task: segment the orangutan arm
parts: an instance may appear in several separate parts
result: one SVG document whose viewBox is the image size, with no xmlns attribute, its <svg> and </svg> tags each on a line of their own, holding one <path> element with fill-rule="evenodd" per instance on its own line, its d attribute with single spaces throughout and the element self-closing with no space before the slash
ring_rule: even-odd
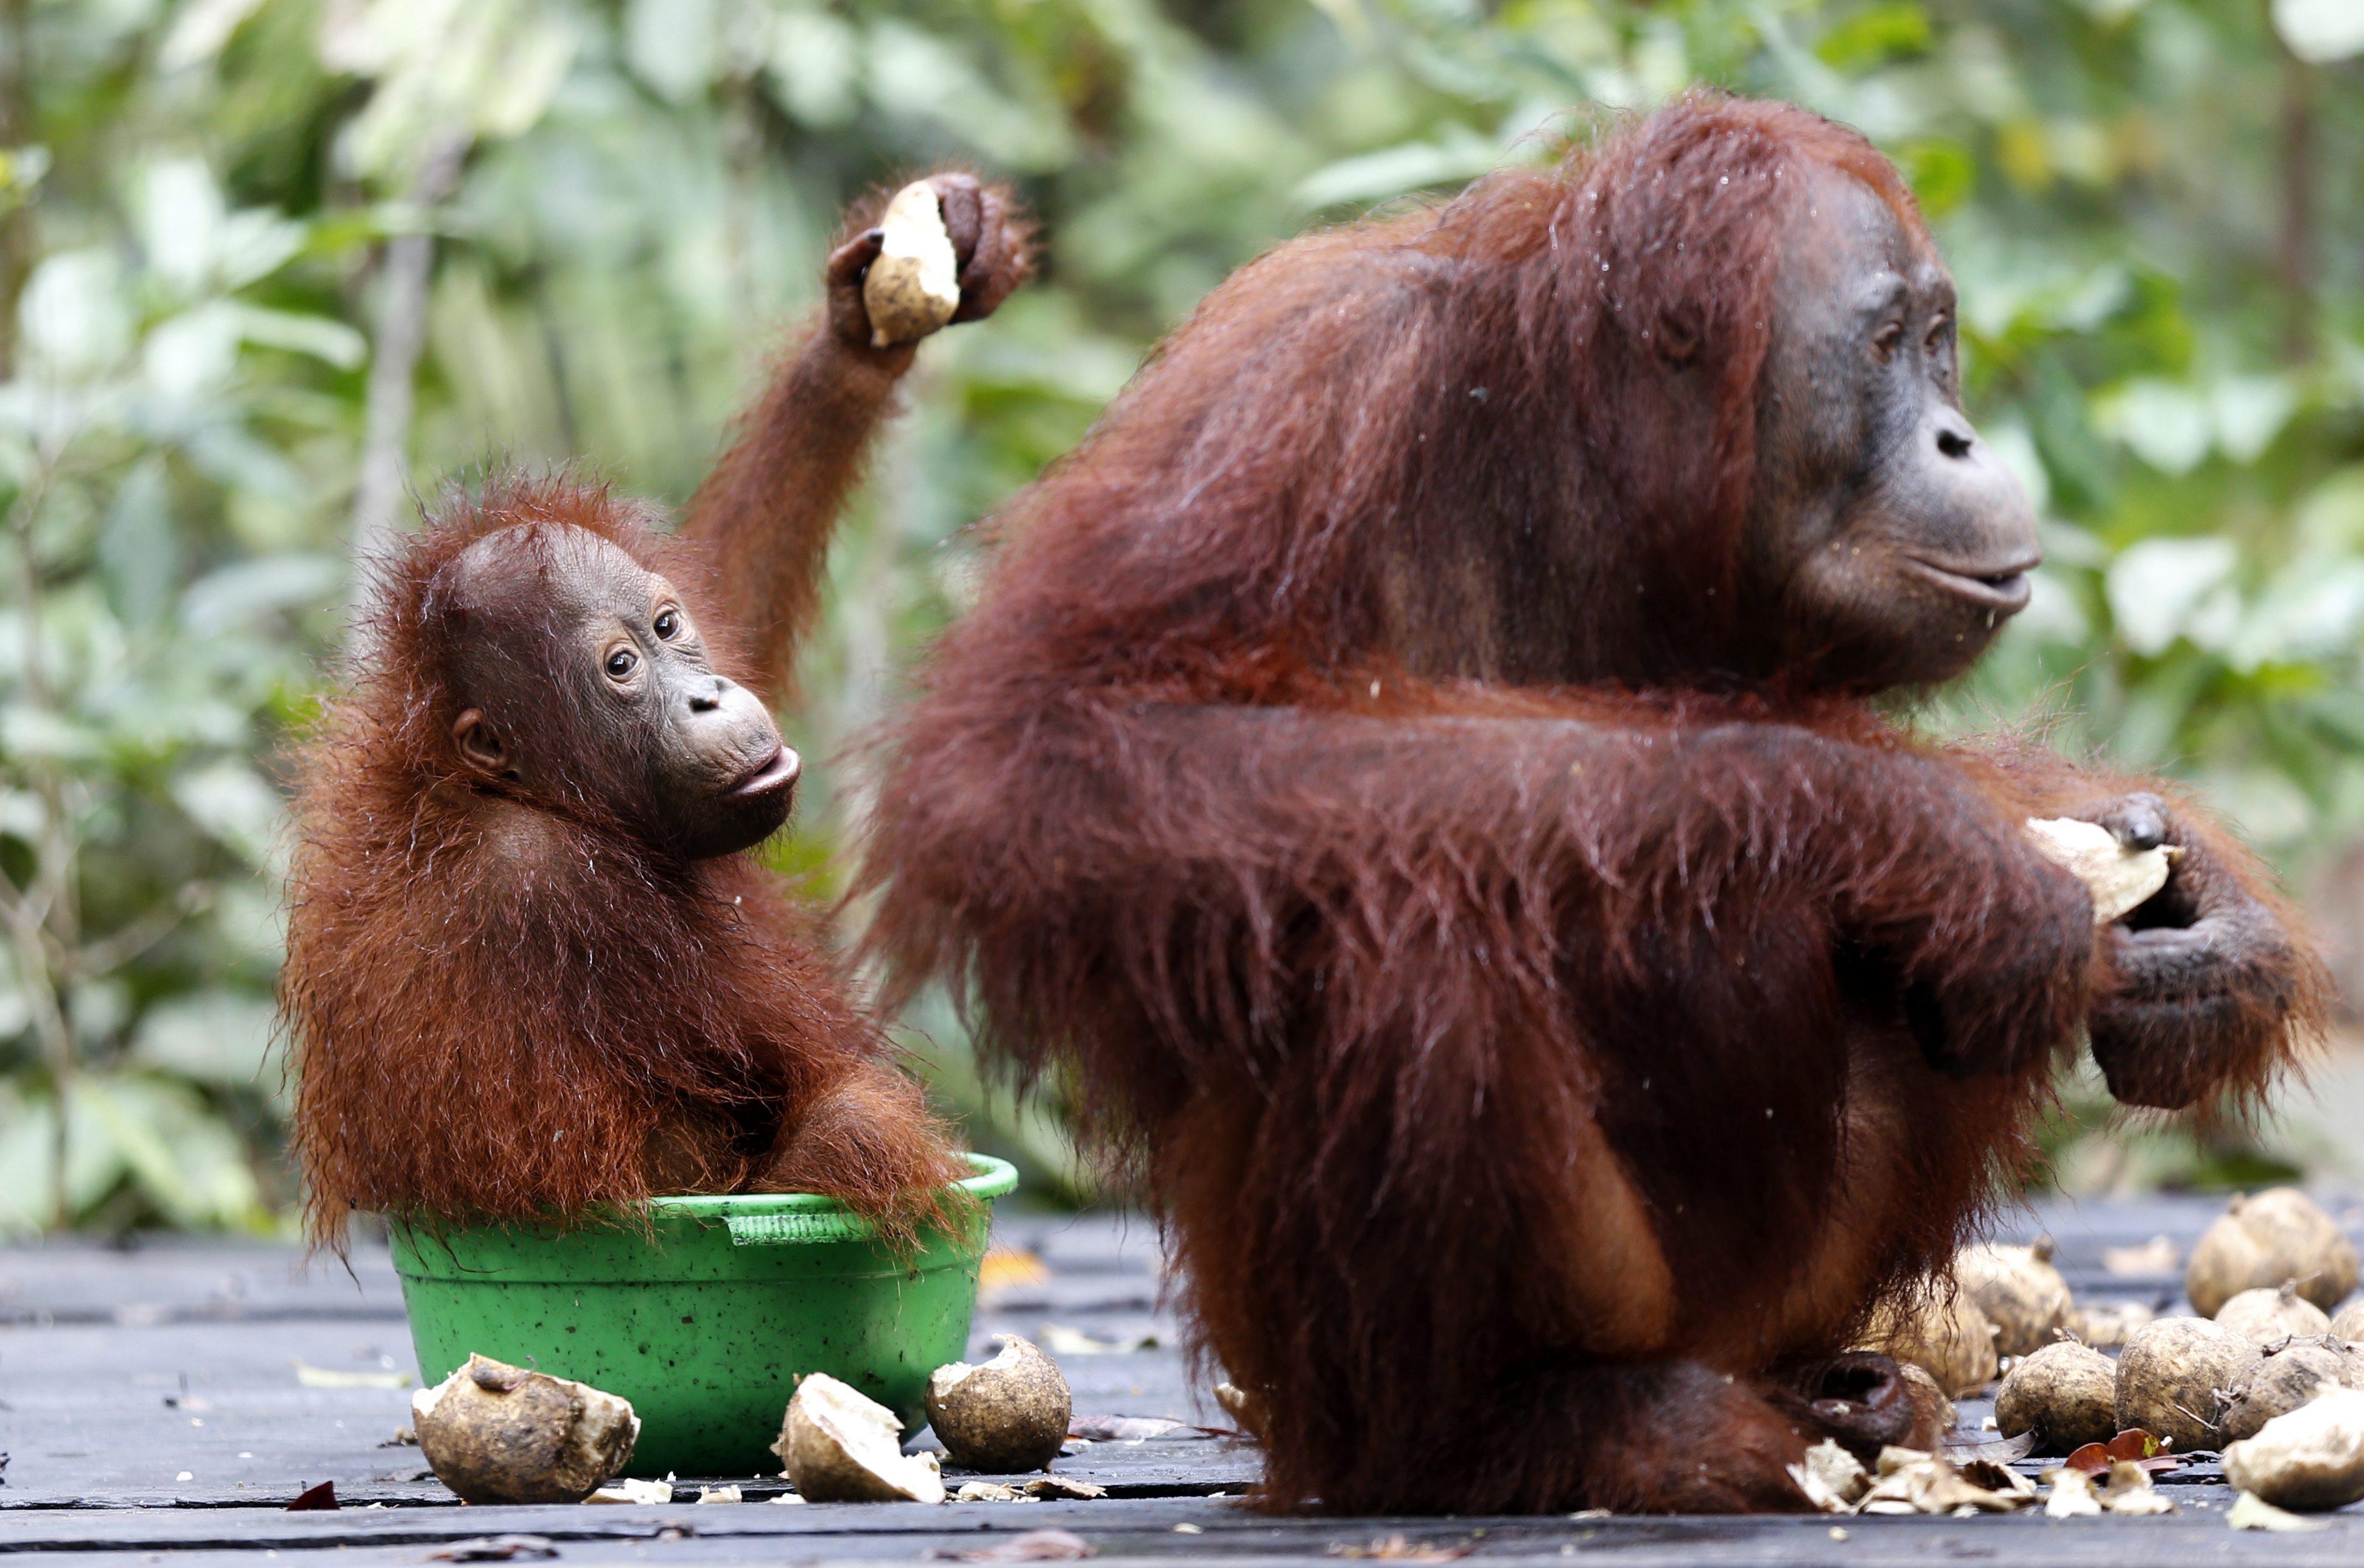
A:
<svg viewBox="0 0 2364 1568">
<path fill-rule="evenodd" d="M 705 546 L 714 568 L 714 601 L 723 620 L 744 635 L 761 695 L 775 705 L 794 695 L 794 657 L 814 621 L 830 539 L 882 421 L 894 408 L 894 387 L 914 361 L 917 342 L 873 348 L 862 283 L 881 245 L 873 220 L 884 195 L 857 207 L 825 267 L 826 308 L 792 346 L 762 396 L 742 419 L 737 438 L 690 502 L 682 537 Z M 1031 271 L 1030 229 L 1010 192 L 957 172 L 932 175 L 961 272 L 962 302 L 952 321 L 976 320 L 988 315 Z"/>
<path fill-rule="evenodd" d="M 1922 1047 L 1949 1072 L 2013 1071 L 2073 1038 L 2092 946 L 2090 903 L 2080 884 L 2034 854 L 1975 775 L 1947 760 L 1802 725 L 1726 719 L 1676 724 L 1638 706 L 1521 701 L 1522 712 L 1454 711 L 1408 715 L 1073 700 L 1022 727 L 984 724 L 906 738 L 937 753 L 940 766 L 903 770 L 886 801 L 872 876 L 894 880 L 882 938 L 916 969 L 975 975 L 989 1016 L 1028 1022 L 1052 998 L 1093 993 L 1073 966 L 1165 975 L 1143 995 L 1245 998 L 1277 1008 L 1311 976 L 1282 973 L 1289 931 L 1332 932 L 1327 986 L 1417 984 L 1430 1000 L 1453 992 L 1439 967 L 1471 965 L 1470 988 L 1529 983 L 1544 992 L 1566 945 L 1639 943 L 1652 930 L 1689 942 L 1695 926 L 1743 932 L 1756 909 L 1807 908 L 1840 945 L 1878 957 L 1897 973 Z M 1199 1032 L 1177 1018 L 1158 1021 L 1182 1037 L 1240 1038 L 1231 1019 Z M 1044 934 L 1054 909 L 1073 922 L 1065 940 Z M 961 965 L 956 930 L 983 938 Z"/>
</svg>

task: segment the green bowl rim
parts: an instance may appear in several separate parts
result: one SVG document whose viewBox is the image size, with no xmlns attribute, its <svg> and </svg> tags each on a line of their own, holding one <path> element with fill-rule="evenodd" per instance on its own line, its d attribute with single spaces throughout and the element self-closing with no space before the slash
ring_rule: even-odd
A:
<svg viewBox="0 0 2364 1568">
<path fill-rule="evenodd" d="M 646 1200 L 643 1212 L 648 1219 L 683 1219 L 705 1223 L 788 1215 L 831 1217 L 858 1223 L 858 1218 L 842 1200 L 812 1193 L 668 1195 Z M 430 1237 L 519 1231 L 540 1232 L 547 1228 L 529 1222 L 488 1221 L 443 1227 L 389 1212 L 386 1217 L 396 1251 Z M 951 1184 L 977 1200 L 989 1201 L 1009 1194 L 1020 1185 L 1017 1169 L 1009 1161 L 962 1151 L 954 1156 L 969 1164 L 977 1173 Z M 590 1229 L 632 1228 L 629 1211 L 593 1215 Z"/>
<path fill-rule="evenodd" d="M 650 1217 L 719 1219 L 788 1214 L 851 1214 L 842 1201 L 815 1193 L 786 1193 L 670 1196 L 648 1200 Z M 988 1155 L 963 1151 L 955 1156 L 968 1163 L 977 1173 L 952 1184 L 979 1201 L 996 1199 L 1015 1190 L 1019 1184 L 1017 1169 L 1011 1162 Z"/>
</svg>

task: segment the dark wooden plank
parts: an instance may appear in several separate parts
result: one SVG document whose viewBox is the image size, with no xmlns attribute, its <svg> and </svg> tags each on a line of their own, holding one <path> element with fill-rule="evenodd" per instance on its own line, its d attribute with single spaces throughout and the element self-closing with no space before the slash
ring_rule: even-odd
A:
<svg viewBox="0 0 2364 1568">
<path fill-rule="evenodd" d="M 1104 1558 L 1143 1561 L 1179 1554 L 1304 1562 L 1399 1535 L 1410 1543 L 1470 1551 L 1472 1558 L 1527 1560 L 1611 1554 L 1622 1563 L 1870 1563 L 1987 1558 L 2022 1567 L 2144 1563 L 2148 1568 L 2188 1562 L 2353 1563 L 2364 1551 L 2364 1518 L 2338 1515 L 2322 1533 L 2276 1537 L 2228 1529 L 2219 1507 L 2192 1504 L 2175 1516 L 2147 1519 L 1946 1518 L 1403 1519 L 1269 1518 L 1224 1501 L 1180 1499 L 1021 1505 L 722 1507 L 351 1510 L 332 1515 L 260 1514 L 250 1510 L 51 1512 L 0 1518 L 0 1551 L 39 1553 L 50 1562 L 108 1553 L 170 1553 L 174 1564 L 273 1550 L 284 1557 L 335 1552 L 340 1564 L 377 1558 L 415 1562 L 451 1540 L 513 1532 L 543 1536 L 567 1559 L 599 1561 L 643 1554 L 652 1561 L 704 1562 L 915 1560 L 926 1553 L 974 1549 L 1028 1529 L 1058 1528 L 1080 1535 Z"/>
<path fill-rule="evenodd" d="M 509 1530 L 552 1537 L 568 1561 L 904 1561 L 1053 1524 L 1086 1536 L 1101 1558 L 1144 1561 L 1185 1553 L 1243 1562 L 1300 1562 L 1395 1534 L 1483 1558 L 1556 1559 L 1607 1553 L 1626 1563 L 1831 1562 L 1858 1565 L 1955 1557 L 2037 1564 L 2364 1562 L 2364 1519 L 2342 1514 L 2325 1533 L 2284 1537 L 2230 1531 L 2221 1516 L 2229 1497 L 2213 1465 L 2196 1465 L 2170 1485 L 2183 1512 L 2166 1519 L 1845 1519 L 1823 1518 L 1419 1520 L 1269 1519 L 1204 1494 L 1243 1491 L 1257 1472 L 1253 1447 L 1208 1440 L 1095 1444 L 1059 1461 L 1058 1473 L 1110 1486 L 1111 1497 L 1096 1502 L 863 1507 L 769 1504 L 777 1478 L 735 1477 L 752 1500 L 734 1507 L 676 1505 L 657 1508 L 462 1509 L 429 1477 L 416 1449 L 376 1447 L 407 1418 L 407 1387 L 306 1387 L 296 1362 L 345 1373 L 416 1376 L 398 1294 L 382 1247 L 357 1246 L 351 1273 L 279 1247 L 172 1241 L 128 1251 L 78 1245 L 0 1251 L 0 1446 L 13 1456 L 0 1496 L 0 1549 L 60 1564 L 132 1553 L 184 1567 L 275 1551 L 283 1558 L 418 1562 L 436 1544 Z M 1057 1353 L 1082 1411 L 1222 1420 L 1187 1373 L 1166 1310 L 1154 1228 L 1135 1220 L 1004 1218 L 997 1241 L 1032 1250 L 1053 1268 L 1048 1280 L 1002 1289 L 979 1305 L 970 1355 L 987 1355 L 998 1332 L 1066 1343 Z M 2180 1279 L 2109 1275 L 2101 1251 L 2164 1233 L 2186 1248 L 2223 1206 L 2206 1198 L 2042 1207 L 2000 1220 L 1999 1240 L 2048 1229 L 2082 1296 L 2129 1299 L 2180 1295 Z M 332 1515 L 280 1512 L 298 1489 L 331 1478 L 349 1507 Z M 1973 1429 L 1991 1407 L 1968 1400 L 1963 1423 Z M 2333 1210 L 2355 1226 L 2364 1216 L 2352 1203 Z M 1148 1339 L 1154 1347 L 1086 1352 Z"/>
</svg>

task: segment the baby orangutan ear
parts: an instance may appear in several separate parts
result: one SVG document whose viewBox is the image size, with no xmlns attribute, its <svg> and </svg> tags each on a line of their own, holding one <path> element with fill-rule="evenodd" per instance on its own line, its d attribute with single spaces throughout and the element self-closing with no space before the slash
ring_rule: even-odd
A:
<svg viewBox="0 0 2364 1568">
<path fill-rule="evenodd" d="M 463 761 L 480 773 L 491 778 L 515 778 L 515 773 L 498 737 L 485 721 L 481 709 L 472 707 L 463 711 L 454 721 L 452 732 L 454 744 Z"/>
</svg>

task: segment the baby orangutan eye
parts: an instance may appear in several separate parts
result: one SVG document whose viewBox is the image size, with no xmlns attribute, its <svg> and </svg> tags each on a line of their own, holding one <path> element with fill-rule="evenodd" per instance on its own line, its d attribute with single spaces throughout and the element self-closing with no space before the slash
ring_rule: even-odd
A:
<svg viewBox="0 0 2364 1568">
<path fill-rule="evenodd" d="M 1883 361 L 1887 361 L 1901 341 L 1904 329 L 1901 323 L 1891 321 L 1881 328 L 1873 339 L 1873 347 L 1876 354 Z"/>
<path fill-rule="evenodd" d="M 659 613 L 653 623 L 653 630 L 660 639 L 670 640 L 677 635 L 680 629 L 680 618 L 677 611 L 670 606 Z"/>
<path fill-rule="evenodd" d="M 638 663 L 637 656 L 630 650 L 619 648 L 611 653 L 606 661 L 605 671 L 611 680 L 621 682 L 629 677 Z"/>
</svg>

